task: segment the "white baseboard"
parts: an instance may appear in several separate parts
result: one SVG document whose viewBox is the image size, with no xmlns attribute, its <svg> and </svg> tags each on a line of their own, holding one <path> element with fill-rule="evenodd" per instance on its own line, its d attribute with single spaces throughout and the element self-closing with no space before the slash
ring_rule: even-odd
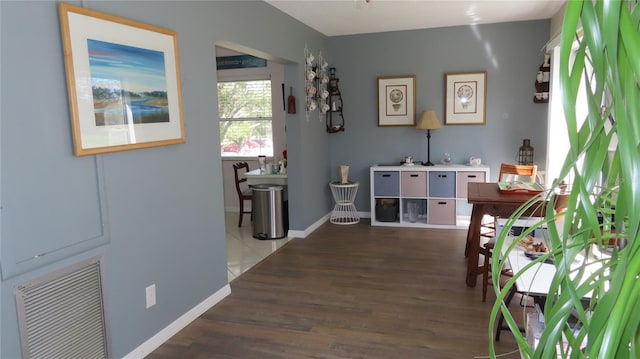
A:
<svg viewBox="0 0 640 359">
<path fill-rule="evenodd" d="M 305 238 L 323 224 L 327 221 L 328 221 L 330 217 L 330 213 L 329 213 L 322 217 L 314 223 L 309 227 L 303 231 L 293 230 L 289 230 L 288 233 L 288 237 L 293 238 Z"/>
<path fill-rule="evenodd" d="M 206 299 L 184 314 L 131 352 L 123 357 L 125 359 L 136 359 L 143 358 L 151 353 L 197 318 L 219 302 L 231 293 L 230 285 L 228 284 L 219 290 Z"/>
<path fill-rule="evenodd" d="M 319 227 L 330 219 L 331 213 L 328 213 L 303 231 L 293 230 L 288 230 L 288 238 L 305 238 Z M 370 212 L 358 212 L 359 218 L 371 218 Z"/>
</svg>

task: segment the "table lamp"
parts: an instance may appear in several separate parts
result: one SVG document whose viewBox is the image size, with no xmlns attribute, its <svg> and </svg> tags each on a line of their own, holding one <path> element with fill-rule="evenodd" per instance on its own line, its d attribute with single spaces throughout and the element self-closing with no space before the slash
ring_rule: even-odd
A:
<svg viewBox="0 0 640 359">
<path fill-rule="evenodd" d="M 423 111 L 423 112 L 416 126 L 416 129 L 427 130 L 428 150 L 428 155 L 427 162 L 422 164 L 429 167 L 434 165 L 430 160 L 430 137 L 431 139 L 430 131 L 441 128 L 441 126 L 436 115 L 435 111 Z"/>
</svg>

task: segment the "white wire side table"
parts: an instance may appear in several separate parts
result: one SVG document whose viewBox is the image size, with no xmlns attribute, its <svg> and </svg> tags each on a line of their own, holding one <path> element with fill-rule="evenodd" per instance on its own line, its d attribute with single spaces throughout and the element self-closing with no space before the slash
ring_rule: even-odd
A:
<svg viewBox="0 0 640 359">
<path fill-rule="evenodd" d="M 359 184 L 358 182 L 352 182 L 342 183 L 337 181 L 335 182 L 330 182 L 329 184 L 335 201 L 335 205 L 330 217 L 330 222 L 336 224 L 344 225 L 355 224 L 360 221 L 354 202 L 357 192 Z"/>
</svg>

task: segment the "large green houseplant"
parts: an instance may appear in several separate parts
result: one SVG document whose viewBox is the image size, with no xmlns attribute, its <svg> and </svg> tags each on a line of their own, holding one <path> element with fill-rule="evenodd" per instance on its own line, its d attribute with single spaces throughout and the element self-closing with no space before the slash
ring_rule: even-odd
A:
<svg viewBox="0 0 640 359">
<path fill-rule="evenodd" d="M 637 0 L 568 0 L 562 29 L 560 49 L 560 85 L 570 144 L 570 148 L 559 179 L 569 178 L 571 182 L 569 206 L 562 216 L 553 212 L 552 201 L 547 202 L 544 219 L 535 226 L 548 226 L 547 240 L 556 270 L 544 308 L 545 327 L 537 347 L 531 348 L 503 301 L 516 279 L 512 278 L 501 288 L 495 288 L 498 299 L 493 307 L 490 334 L 497 317 L 502 311 L 524 358 L 640 358 L 640 51 L 640 6 Z M 593 254 L 599 251 L 607 254 L 598 257 L 603 267 L 592 274 L 581 273 L 580 269 L 570 269 L 568 264 L 582 258 L 579 254 Z M 524 206 L 512 216 L 496 242 L 496 251 L 511 250 L 516 246 L 519 238 L 511 243 L 505 240 L 509 228 L 524 211 Z M 588 103 L 588 115 L 580 125 L 576 113 L 576 100 L 580 91 L 585 91 Z M 492 257 L 492 275 L 498 278 L 503 262 L 498 255 Z M 490 340 L 490 356 L 496 356 L 492 338 Z M 579 86 L 581 79 L 587 83 L 586 90 Z M 580 300 L 588 293 L 592 294 L 589 301 Z M 521 235 L 522 237 L 533 231 L 533 227 Z M 618 245 L 609 248 L 610 240 Z M 557 190 L 558 179 L 552 188 Z M 536 205 L 533 200 L 528 206 Z"/>
</svg>

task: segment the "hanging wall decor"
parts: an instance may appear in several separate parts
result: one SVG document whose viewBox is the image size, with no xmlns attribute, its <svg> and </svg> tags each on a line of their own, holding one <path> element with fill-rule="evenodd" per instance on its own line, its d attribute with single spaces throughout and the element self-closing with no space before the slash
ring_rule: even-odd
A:
<svg viewBox="0 0 640 359">
<path fill-rule="evenodd" d="M 449 73 L 445 74 L 445 125 L 486 125 L 486 109 L 487 71 L 482 72 L 468 73 Z"/>
<path fill-rule="evenodd" d="M 177 32 L 59 2 L 59 12 L 65 63 L 75 156 L 79 156 L 184 143 L 185 137 L 178 58 Z"/>
<path fill-rule="evenodd" d="M 327 89 L 329 78 L 327 72 L 328 68 L 328 64 L 320 51 L 317 61 L 312 53 L 311 53 L 305 45 L 304 53 L 305 59 L 305 79 L 306 101 L 306 117 L 308 121 L 313 112 L 317 110 L 320 121 L 325 119 L 325 115 L 330 108 L 328 102 L 329 93 Z"/>
<path fill-rule="evenodd" d="M 550 75 L 550 54 L 545 54 L 545 59 L 543 64 L 539 66 L 538 72 L 536 76 L 535 87 L 536 91 L 533 100 L 534 103 L 549 103 Z"/>
<path fill-rule="evenodd" d="M 378 126 L 415 126 L 416 122 L 416 75 L 407 75 L 405 76 L 390 76 L 378 77 Z"/>
<path fill-rule="evenodd" d="M 329 95 L 327 101 L 330 107 L 326 114 L 326 129 L 328 133 L 336 133 L 345 130 L 343 112 L 343 102 L 341 92 L 338 85 L 339 80 L 336 76 L 336 68 L 332 66 L 329 70 L 330 74 L 329 83 L 327 87 Z"/>
</svg>

